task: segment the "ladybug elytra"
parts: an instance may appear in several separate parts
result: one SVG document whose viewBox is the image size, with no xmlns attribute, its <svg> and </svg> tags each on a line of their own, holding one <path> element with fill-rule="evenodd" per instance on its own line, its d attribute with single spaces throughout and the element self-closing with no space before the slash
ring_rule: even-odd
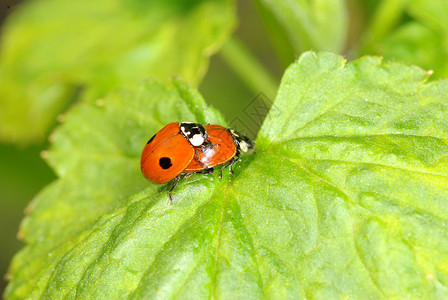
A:
<svg viewBox="0 0 448 300">
<path fill-rule="evenodd" d="M 239 134 L 234 130 L 218 125 L 203 125 L 198 123 L 188 122 L 174 122 L 167 125 L 154 135 L 147 143 L 143 150 L 141 157 L 141 170 L 146 179 L 154 183 L 165 183 L 172 180 L 176 180 L 169 191 L 170 202 L 172 203 L 172 197 L 171 192 L 176 186 L 182 176 L 188 177 L 195 173 L 199 173 L 208 174 L 213 172 L 214 168 L 219 165 L 223 165 L 220 169 L 220 177 L 222 180 L 222 170 L 228 167 L 231 174 L 233 174 L 232 165 L 238 161 L 241 155 L 240 151 L 245 152 L 253 148 L 252 142 L 246 137 Z"/>
</svg>

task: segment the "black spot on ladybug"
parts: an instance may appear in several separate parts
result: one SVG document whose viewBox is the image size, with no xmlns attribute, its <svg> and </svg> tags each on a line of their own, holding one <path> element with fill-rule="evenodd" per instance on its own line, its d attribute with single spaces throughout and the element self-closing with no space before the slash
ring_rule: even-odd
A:
<svg viewBox="0 0 448 300">
<path fill-rule="evenodd" d="M 159 164 L 164 170 L 168 169 L 172 166 L 171 159 L 167 157 L 163 157 L 159 159 Z"/>
<path fill-rule="evenodd" d="M 152 142 L 155 136 L 155 135 L 151 137 L 151 139 L 146 143 L 148 144 Z"/>
</svg>

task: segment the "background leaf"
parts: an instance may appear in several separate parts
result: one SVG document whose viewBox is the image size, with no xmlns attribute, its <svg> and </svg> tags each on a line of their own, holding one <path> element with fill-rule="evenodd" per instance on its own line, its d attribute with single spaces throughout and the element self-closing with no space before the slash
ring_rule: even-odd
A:
<svg viewBox="0 0 448 300">
<path fill-rule="evenodd" d="M 448 2 L 441 0 L 430 1 L 412 0 L 394 0 L 390 1 L 381 1 L 374 9 L 367 27 L 364 33 L 364 38 L 361 43 L 362 47 L 361 53 L 366 54 L 377 54 L 383 56 L 388 60 L 399 60 L 418 65 L 427 69 L 434 70 L 434 75 L 436 78 L 448 76 L 448 64 L 445 58 L 448 54 L 448 26 L 446 20 L 448 17 Z"/>
<path fill-rule="evenodd" d="M 2 122 L 0 137 L 4 140 L 24 143 L 41 139 L 55 119 L 71 102 L 81 97 L 94 100 L 105 95 L 112 88 L 137 82 L 146 77 L 167 78 L 179 74 L 193 83 L 198 83 L 204 74 L 208 64 L 208 57 L 215 52 L 227 38 L 234 26 L 235 8 L 232 0 L 212 1 L 104 1 L 65 1 L 43 0 L 28 2 L 10 17 L 3 30 L 0 54 L 0 118 Z"/>
<path fill-rule="evenodd" d="M 304 51 L 311 50 L 331 50 L 339 52 L 342 51 L 345 45 L 347 32 L 347 14 L 345 1 L 339 0 L 335 1 L 329 0 L 319 0 L 303 1 L 301 0 L 283 1 L 259 0 L 257 1 L 262 11 L 266 10 L 267 12 L 263 14 L 267 21 L 267 26 L 274 26 L 277 30 L 273 31 L 273 37 L 277 43 L 283 43 L 282 47 L 279 47 L 280 51 L 287 51 L 287 46 L 277 37 L 283 34 L 278 29 L 278 25 L 282 26 L 288 37 L 297 55 Z M 270 19 L 276 18 L 276 22 Z M 284 55 L 290 55 L 284 52 Z"/>
<path fill-rule="evenodd" d="M 400 28 L 384 40 L 380 47 L 382 52 L 386 55 L 386 59 L 394 60 L 398 58 L 407 62 L 416 61 L 421 65 L 432 69 L 437 76 L 448 74 L 448 64 L 443 63 L 447 54 L 445 50 L 441 46 L 444 42 L 444 38 L 429 28 L 417 22 L 413 22 L 401 27 Z"/>
<path fill-rule="evenodd" d="M 10 297 L 83 298 L 211 298 L 334 298 L 447 297 L 448 290 L 447 178 L 448 174 L 447 113 L 448 81 L 425 83 L 427 73 L 416 67 L 395 63 L 383 64 L 379 58 L 367 57 L 347 64 L 338 55 L 306 53 L 285 72 L 276 101 L 259 134 L 256 153 L 245 156 L 235 169 L 236 176 L 219 181 L 216 173 L 210 176 L 196 175 L 180 184 L 174 194 L 175 204 L 169 205 L 166 186 L 154 185 L 144 181 L 140 173 L 138 161 L 143 142 L 166 123 L 177 120 L 191 120 L 224 124 L 218 113 L 207 108 L 195 90 L 178 80 L 167 86 L 150 81 L 138 88 L 111 95 L 104 103 L 78 105 L 67 117 L 66 123 L 55 133 L 48 159 L 60 177 L 36 198 L 20 231 L 29 245 L 14 258 L 10 276 L 12 280 L 6 295 Z"/>
<path fill-rule="evenodd" d="M 0 156 L 2 160 L 0 164 L 0 192 L 0 239 L 2 243 L 0 254 L 0 273 L 4 275 L 7 271 L 11 259 L 23 245 L 17 238 L 17 233 L 20 222 L 23 218 L 23 213 L 26 203 L 45 186 L 56 178 L 47 164 L 38 156 L 40 149 L 34 146 L 25 150 L 23 149 L 19 151 L 13 146 L 0 145 Z M 6 280 L 0 286 L 0 294 L 2 294 L 6 285 Z"/>
</svg>

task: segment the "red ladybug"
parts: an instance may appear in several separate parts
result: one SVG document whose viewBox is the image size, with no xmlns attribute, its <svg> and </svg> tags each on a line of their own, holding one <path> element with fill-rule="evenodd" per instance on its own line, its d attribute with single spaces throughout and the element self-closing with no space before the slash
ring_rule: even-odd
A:
<svg viewBox="0 0 448 300">
<path fill-rule="evenodd" d="M 233 174 L 232 165 L 239 160 L 241 155 L 240 150 L 246 152 L 254 146 L 247 137 L 239 135 L 236 131 L 225 128 L 219 125 L 203 125 L 198 123 L 184 122 L 180 124 L 175 122 L 167 125 L 152 137 L 148 142 L 144 148 L 141 157 L 141 169 L 146 179 L 154 183 L 165 183 L 174 179 L 176 180 L 169 192 L 170 201 L 172 202 L 172 198 L 171 193 L 179 181 L 182 175 L 186 177 L 190 176 L 195 173 L 212 173 L 215 166 L 224 165 L 220 169 L 220 178 L 222 178 L 222 169 L 229 167 L 230 173 Z"/>
<path fill-rule="evenodd" d="M 240 158 L 241 154 L 239 151 L 247 152 L 249 148 L 252 148 L 252 144 L 247 137 L 241 136 L 235 131 L 218 125 L 205 125 L 204 127 L 206 131 L 207 137 L 204 143 L 201 145 L 193 159 L 183 172 L 187 173 L 201 171 L 209 169 L 219 165 L 225 164 L 220 170 L 220 177 L 222 177 L 222 170 L 228 166 L 230 170 L 230 173 L 233 173 L 231 166 Z"/>
</svg>

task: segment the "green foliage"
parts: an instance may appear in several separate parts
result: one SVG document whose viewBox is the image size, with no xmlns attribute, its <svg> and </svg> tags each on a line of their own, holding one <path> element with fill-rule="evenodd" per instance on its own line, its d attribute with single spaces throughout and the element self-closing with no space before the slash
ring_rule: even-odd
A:
<svg viewBox="0 0 448 300">
<path fill-rule="evenodd" d="M 287 1 L 257 0 L 262 9 L 268 11 L 266 17 L 274 18 L 276 20 L 266 20 L 272 26 L 277 25 L 274 35 L 277 35 L 281 26 L 285 32 L 297 54 L 310 49 L 342 51 L 345 45 L 347 32 L 347 25 L 348 21 L 345 6 L 345 1 L 341 0 L 332 1 L 328 0 L 319 0 L 303 1 L 299 0 Z"/>
<path fill-rule="evenodd" d="M 431 72 L 397 61 L 404 61 L 434 71 L 435 78 L 448 76 L 448 2 L 415 0 L 350 1 L 330 0 L 253 1 L 268 33 L 255 26 L 227 42 L 235 26 L 236 6 L 233 0 L 75 1 L 29 0 L 12 14 L 2 28 L 0 51 L 0 140 L 20 145 L 42 140 L 58 118 L 63 124 L 50 136 L 51 148 L 42 155 L 59 178 L 42 190 L 29 206 L 19 234 L 27 245 L 14 258 L 7 276 L 10 282 L 5 295 L 7 299 L 117 298 L 148 299 L 257 298 L 448 299 L 448 102 L 448 80 L 426 82 Z M 241 117 L 248 105 L 242 101 L 261 91 L 270 98 L 278 95 L 256 138 L 256 152 L 245 154 L 235 168 L 235 176 L 196 175 L 182 181 L 173 193 L 174 205 L 169 204 L 167 192 L 171 185 L 153 185 L 142 178 L 139 164 L 140 154 L 147 139 L 169 122 L 185 120 L 227 125 L 221 113 L 207 105 L 197 90 L 206 72 L 211 54 L 220 53 L 214 63 L 227 64 L 248 88 L 236 87 L 236 80 L 226 72 L 200 86 L 208 101 L 225 99 L 220 108 L 236 107 L 227 117 Z M 35 160 L 24 159 L 3 145 L 1 177 L 4 188 L 0 201 L 14 202 L 15 188 L 28 195 L 53 176 Z M 278 79 L 271 75 L 256 57 L 265 57 L 264 65 L 283 74 L 277 60 L 288 66 L 277 91 Z M 238 6 L 242 24 L 255 16 L 246 16 L 248 1 L 240 1 Z M 341 56 L 326 52 L 303 52 L 308 50 L 340 52 L 354 61 L 347 64 Z M 35 156 L 41 145 L 24 154 Z M 4 216 L 14 215 L 0 206 Z M 36 177 L 34 185 L 26 183 Z"/>
<path fill-rule="evenodd" d="M 213 297 L 225 299 L 250 298 L 294 299 L 303 298 L 353 298 L 357 299 L 400 298 L 444 298 L 448 296 L 448 205 L 448 143 L 448 81 L 425 83 L 428 74 L 419 68 L 397 63 L 382 63 L 380 58 L 366 57 L 347 64 L 339 55 L 306 53 L 285 72 L 277 97 L 257 139 L 256 153 L 246 154 L 236 166 L 234 178 L 226 172 L 222 182 L 217 175 L 196 175 L 181 182 L 173 194 L 176 203 L 169 205 L 167 191 L 170 185 L 155 185 L 145 181 L 140 174 L 139 157 L 146 140 L 169 121 L 184 120 L 225 124 L 219 113 L 207 106 L 196 90 L 179 79 L 167 84 L 152 81 L 116 92 L 96 103 L 83 103 L 72 109 L 63 125 L 54 133 L 52 146 L 46 158 L 60 178 L 41 192 L 33 202 L 20 231 L 28 245 L 14 258 L 9 277 L 11 281 L 6 294 L 9 299 L 32 298 L 73 298 L 200 299 Z"/>
<path fill-rule="evenodd" d="M 448 24 L 446 21 L 448 18 L 448 2 L 444 0 L 425 1 L 423 0 L 382 0 L 376 8 L 370 19 L 370 21 L 364 34 L 367 38 L 361 44 L 362 54 L 378 54 L 383 56 L 389 60 L 400 60 L 419 65 L 425 68 L 434 70 L 436 77 L 448 77 L 448 62 L 446 58 L 448 55 Z"/>
<path fill-rule="evenodd" d="M 114 87 L 128 85 L 147 77 L 166 79 L 177 74 L 194 83 L 198 83 L 205 73 L 208 63 L 208 58 L 227 38 L 234 26 L 234 6 L 232 0 L 212 1 L 114 1 L 102 0 L 96 1 L 82 0 L 76 1 L 43 0 L 26 2 L 16 14 L 12 15 L 3 29 L 0 53 L 0 119 L 2 123 L 0 130 L 0 139 L 24 143 L 41 139 L 59 114 L 73 101 L 80 98 L 93 99 L 103 96 Z"/>
</svg>

